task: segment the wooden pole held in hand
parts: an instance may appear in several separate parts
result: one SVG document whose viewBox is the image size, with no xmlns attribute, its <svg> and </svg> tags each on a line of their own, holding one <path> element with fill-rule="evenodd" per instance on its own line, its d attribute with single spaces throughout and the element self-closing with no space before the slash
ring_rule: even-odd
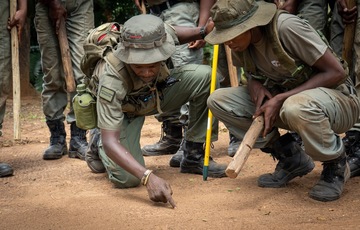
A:
<svg viewBox="0 0 360 230">
<path fill-rule="evenodd" d="M 141 0 L 140 5 L 141 3 L 141 10 L 142 14 L 146 14 L 147 13 L 146 10 L 146 6 L 144 1 L 146 0 Z"/>
<path fill-rule="evenodd" d="M 227 61 L 228 65 L 228 69 L 229 73 L 231 87 L 235 87 L 239 86 L 238 78 L 237 73 L 237 69 L 233 64 L 232 60 L 231 49 L 227 46 L 229 45 L 224 45 L 226 54 Z"/>
<path fill-rule="evenodd" d="M 344 30 L 343 45 L 342 56 L 344 60 L 348 63 L 349 69 L 350 71 L 352 68 L 352 52 L 354 41 L 355 32 L 356 20 L 354 22 L 350 24 L 346 24 Z M 347 5 L 347 8 L 350 9 L 355 6 L 356 6 L 356 0 L 348 0 L 346 1 Z"/>
<path fill-rule="evenodd" d="M 11 30 L 11 49 L 12 57 L 11 55 L 12 61 L 12 73 L 13 95 L 13 115 L 14 135 L 14 139 L 19 139 L 21 138 L 20 131 L 20 111 L 21 107 L 20 86 L 20 81 L 19 58 L 19 43 L 17 27 L 15 25 Z M 17 0 L 11 0 L 10 3 L 10 18 L 12 18 L 15 14 L 17 10 Z"/>
<path fill-rule="evenodd" d="M 67 35 L 65 25 L 65 21 L 66 20 L 62 19 L 60 25 L 59 31 L 58 32 L 58 36 L 59 44 L 61 52 L 62 62 L 64 70 L 66 85 L 68 94 L 69 93 L 74 92 L 76 89 L 75 81 L 72 67 L 70 51 L 68 43 Z"/>
<path fill-rule="evenodd" d="M 239 147 L 232 160 L 229 164 L 225 172 L 228 177 L 232 178 L 236 178 L 239 173 L 243 167 L 256 141 L 264 127 L 264 119 L 263 115 L 262 115 L 255 118 L 252 123 L 245 135 Z"/>
</svg>

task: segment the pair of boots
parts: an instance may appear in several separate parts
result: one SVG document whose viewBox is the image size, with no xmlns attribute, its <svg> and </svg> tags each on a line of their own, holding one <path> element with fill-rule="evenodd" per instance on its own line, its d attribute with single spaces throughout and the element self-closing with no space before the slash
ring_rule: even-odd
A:
<svg viewBox="0 0 360 230">
<path fill-rule="evenodd" d="M 160 140 L 156 143 L 152 145 L 147 145 L 142 148 L 142 152 L 144 156 L 157 156 L 161 155 L 174 154 L 171 159 L 169 163 L 171 167 L 180 167 L 181 161 L 183 157 L 183 143 L 182 124 L 173 124 L 168 121 L 164 121 L 162 125 L 162 134 Z M 235 135 L 230 134 L 230 140 L 228 148 L 228 155 L 233 157 L 240 145 L 240 140 L 234 136 Z"/>
<path fill-rule="evenodd" d="M 347 160 L 350 168 L 351 176 L 351 177 L 360 176 L 360 132 L 353 130 L 355 131 L 350 130 L 352 131 L 347 131 L 345 137 L 343 138 L 343 142 L 345 146 L 346 152 L 348 156 Z"/>
<path fill-rule="evenodd" d="M 180 168 L 180 172 L 184 173 L 199 174 L 203 175 L 203 171 L 204 157 L 205 155 L 203 147 L 203 143 L 197 143 L 188 141 L 184 141 L 184 143 L 182 146 L 182 152 L 180 156 L 180 162 L 181 160 Z M 94 129 L 90 131 L 89 149 L 87 150 L 85 160 L 92 172 L 97 173 L 102 173 L 106 170 L 99 156 L 98 149 L 98 144 L 100 137 L 100 133 L 98 129 Z M 225 170 L 227 166 L 225 165 L 218 164 L 210 158 L 208 168 L 208 177 L 226 177 Z"/>
<path fill-rule="evenodd" d="M 86 151 L 88 145 L 86 139 L 86 130 L 81 129 L 77 127 L 75 122 L 71 123 L 70 127 L 71 133 L 69 152 L 67 149 L 66 137 L 66 133 L 64 124 L 62 120 L 48 120 L 46 122 L 51 133 L 50 140 L 50 144 L 48 148 L 44 151 L 43 158 L 45 160 L 49 160 L 60 159 L 64 155 L 68 153 L 70 158 L 78 158 L 84 160 Z"/>
<path fill-rule="evenodd" d="M 261 175 L 258 179 L 258 186 L 263 187 L 277 188 L 285 186 L 290 181 L 296 177 L 300 177 L 305 175 L 312 171 L 315 165 L 311 158 L 310 158 L 293 138 L 291 134 L 287 133 L 279 138 L 273 145 L 271 148 L 261 149 L 265 152 L 271 153 L 272 156 L 278 160 L 275 170 L 272 174 L 267 174 Z M 317 184 L 313 187 L 309 193 L 310 197 L 316 200 L 323 201 L 332 201 L 340 198 L 345 183 L 349 177 L 350 171 L 346 159 L 345 151 L 340 157 L 330 161 L 323 162 L 323 170 L 320 179 Z"/>
<path fill-rule="evenodd" d="M 183 156 L 180 165 L 180 172 L 183 173 L 199 174 L 201 175 L 203 174 L 204 160 L 205 153 L 203 143 L 200 143 L 188 141 L 184 141 L 182 146 Z M 216 178 L 226 177 L 225 171 L 227 167 L 227 165 L 216 163 L 210 156 L 209 162 L 208 169 L 207 167 L 208 176 Z"/>
<path fill-rule="evenodd" d="M 168 121 L 164 121 L 162 124 L 162 132 L 160 140 L 156 143 L 152 145 L 147 145 L 142 148 L 142 152 L 143 156 L 152 156 L 167 155 L 174 154 L 171 159 L 169 163 L 171 167 L 180 167 L 180 164 L 183 157 L 183 131 L 182 133 L 183 126 L 180 124 L 174 124 Z"/>
<path fill-rule="evenodd" d="M 143 156 L 155 156 L 172 154 L 176 153 L 180 146 L 183 137 L 182 130 L 182 125 L 180 124 L 174 124 L 169 121 L 164 121 L 162 124 L 162 129 L 161 136 L 160 140 L 156 143 L 152 145 L 147 145 L 142 148 L 142 152 Z"/>
</svg>

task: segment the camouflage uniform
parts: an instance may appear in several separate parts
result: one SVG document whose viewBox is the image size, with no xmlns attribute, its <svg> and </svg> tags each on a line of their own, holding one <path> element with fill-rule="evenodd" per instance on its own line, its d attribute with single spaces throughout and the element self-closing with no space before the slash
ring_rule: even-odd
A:
<svg viewBox="0 0 360 230">
<path fill-rule="evenodd" d="M 121 33 L 126 41 L 120 41 L 113 55 L 120 62 L 115 66 L 103 61 L 96 66 L 95 75 L 99 76 L 99 86 L 97 96 L 98 127 L 102 130 L 120 131 L 120 144 L 144 167 L 144 159 L 140 147 L 141 130 L 146 116 L 153 115 L 157 113 L 178 110 L 184 103 L 189 102 L 189 126 L 186 137 L 184 153 L 184 159 L 181 166 L 181 172 L 202 174 L 204 152 L 203 147 L 206 138 L 207 118 L 207 111 L 206 101 L 208 97 L 211 78 L 211 68 L 206 65 L 200 65 L 190 64 L 169 70 L 165 64 L 164 60 L 170 57 L 175 48 L 174 44 L 170 45 L 172 40 L 178 41 L 173 27 L 165 26 L 162 38 L 156 37 L 156 42 L 151 42 L 153 38 L 148 38 L 164 27 L 162 22 L 159 18 L 149 15 L 139 15 L 130 19 L 125 23 Z M 140 182 L 138 178 L 127 172 L 108 157 L 100 141 L 99 148 L 99 154 L 111 181 L 119 188 L 136 187 Z M 145 83 L 132 71 L 130 66 L 124 61 L 141 64 L 144 57 L 150 61 L 163 60 L 159 73 L 152 82 Z M 145 43 L 133 40 L 132 30 L 136 31 L 142 30 Z M 188 169 L 186 163 L 189 156 L 199 169 L 197 172 Z M 213 121 L 212 141 L 217 140 L 218 127 L 217 122 Z M 225 166 L 215 166 L 217 172 L 216 177 L 225 176 Z M 150 23 L 155 28 L 143 28 L 144 23 Z M 163 53 L 159 54 L 154 51 L 161 49 Z M 151 56 L 141 53 L 137 51 L 146 52 Z M 130 44 L 137 44 L 134 49 Z M 140 49 L 143 45 L 148 48 Z M 196 154 L 199 158 L 192 158 Z M 152 44 L 158 44 L 154 48 Z M 150 48 L 154 50 L 145 51 Z"/>
<path fill-rule="evenodd" d="M 71 99 L 75 96 L 76 92 L 68 94 L 65 81 L 61 55 L 58 40 L 53 23 L 49 17 L 49 7 L 44 2 L 47 0 L 43 0 L 36 3 L 35 24 L 41 55 L 42 68 L 44 73 L 43 80 L 42 103 L 47 125 L 51 133 L 50 141 L 50 145 L 43 155 L 43 159 L 60 159 L 62 155 L 67 153 L 66 140 L 65 142 L 66 134 L 63 122 L 66 119 L 64 113 L 70 98 L 70 110 L 66 117 L 67 123 L 71 124 L 70 157 L 84 158 L 85 152 L 87 147 L 85 130 L 77 129 L 74 113 L 72 108 Z M 93 1 L 83 0 L 62 0 L 61 2 L 67 10 L 67 16 L 65 23 L 71 57 L 74 78 L 76 84 L 79 84 L 84 75 L 80 68 L 80 62 L 84 53 L 82 44 L 86 37 L 89 30 L 94 27 Z"/>
</svg>

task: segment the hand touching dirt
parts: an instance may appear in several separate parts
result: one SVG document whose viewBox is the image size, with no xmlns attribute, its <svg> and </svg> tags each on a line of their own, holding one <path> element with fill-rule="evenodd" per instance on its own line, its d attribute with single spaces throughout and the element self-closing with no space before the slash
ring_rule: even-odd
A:
<svg viewBox="0 0 360 230">
<path fill-rule="evenodd" d="M 149 197 L 152 201 L 157 202 L 161 202 L 165 203 L 169 202 L 172 207 L 176 209 L 176 205 L 172 197 L 173 192 L 172 191 L 170 184 L 164 180 L 162 178 L 158 177 L 152 173 L 149 177 L 149 180 L 146 186 L 147 188 Z"/>
</svg>

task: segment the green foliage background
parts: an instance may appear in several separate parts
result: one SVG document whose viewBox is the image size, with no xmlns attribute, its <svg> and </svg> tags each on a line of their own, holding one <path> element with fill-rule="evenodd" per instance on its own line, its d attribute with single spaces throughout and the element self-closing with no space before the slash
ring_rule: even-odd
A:
<svg viewBox="0 0 360 230">
<path fill-rule="evenodd" d="M 95 27 L 107 22 L 115 21 L 122 24 L 131 17 L 140 13 L 132 0 L 122 0 L 118 1 L 110 0 L 94 0 L 94 7 Z M 30 83 L 34 86 L 37 91 L 42 91 L 42 86 L 43 81 L 42 79 L 43 75 L 41 71 L 40 56 L 36 35 L 36 31 L 34 26 L 35 4 L 35 0 L 29 0 L 28 14 L 30 21 L 30 47 L 31 45 L 30 54 Z M 204 64 L 207 64 L 211 65 L 212 56 L 213 48 L 211 45 L 207 45 L 204 49 Z"/>
<path fill-rule="evenodd" d="M 98 26 L 106 22 L 114 21 L 118 22 L 122 24 L 128 19 L 133 16 L 139 14 L 139 12 L 133 1 L 134 0 L 122 0 L 118 1 L 110 0 L 94 0 L 94 8 L 95 26 Z M 31 45 L 30 54 L 30 83 L 34 86 L 37 91 L 41 91 L 43 82 L 42 78 L 43 76 L 41 71 L 40 56 L 36 35 L 36 31 L 34 26 L 34 22 L 35 8 L 36 0 L 28 0 L 28 15 L 30 23 L 30 47 Z"/>
</svg>

